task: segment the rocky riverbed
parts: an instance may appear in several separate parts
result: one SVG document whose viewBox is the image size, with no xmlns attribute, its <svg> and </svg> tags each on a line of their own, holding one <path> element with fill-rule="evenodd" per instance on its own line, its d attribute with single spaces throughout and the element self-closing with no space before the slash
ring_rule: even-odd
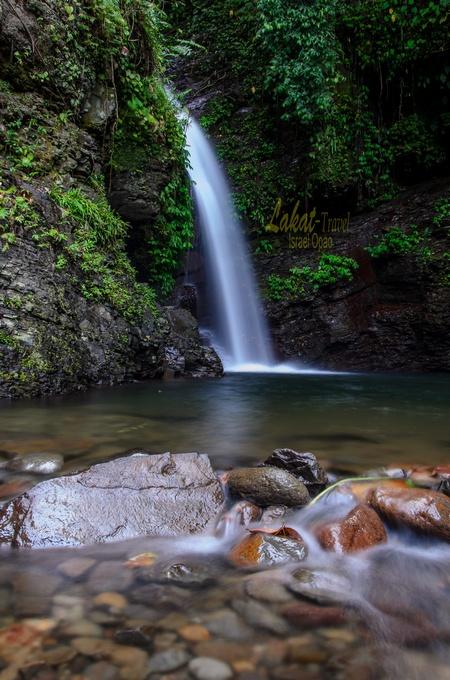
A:
<svg viewBox="0 0 450 680">
<path fill-rule="evenodd" d="M 391 467 L 369 472 L 364 478 L 342 479 L 331 469 L 325 470 L 313 454 L 279 448 L 257 466 L 214 472 L 207 455 L 134 452 L 69 475 L 56 472 L 61 462 L 54 456 L 5 456 L 3 474 L 23 475 L 30 488 L 6 501 L 0 511 L 0 539 L 2 543 L 0 627 L 0 679 L 119 678 L 196 679 L 397 678 L 448 677 L 450 627 L 449 606 L 450 526 L 449 465 L 426 468 Z"/>
</svg>

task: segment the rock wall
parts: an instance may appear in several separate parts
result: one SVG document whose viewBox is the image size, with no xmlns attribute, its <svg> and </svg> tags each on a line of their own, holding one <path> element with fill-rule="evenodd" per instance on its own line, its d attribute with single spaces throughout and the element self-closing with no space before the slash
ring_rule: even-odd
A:
<svg viewBox="0 0 450 680">
<path fill-rule="evenodd" d="M 370 213 L 351 219 L 349 232 L 335 237 L 334 253 L 353 257 L 360 266 L 351 282 L 326 287 L 302 299 L 277 302 L 266 301 L 266 308 L 279 358 L 298 360 L 317 367 L 343 370 L 448 371 L 450 367 L 450 289 L 444 253 L 449 250 L 448 223 L 437 229 L 433 224 L 436 200 L 448 195 L 449 179 L 442 179 L 413 187 L 397 199 Z M 431 230 L 428 244 L 433 254 L 425 263 L 414 254 L 392 255 L 370 258 L 365 248 L 394 225 L 406 229 L 412 225 Z M 291 267 L 309 264 L 318 256 L 312 251 L 285 250 L 276 256 L 255 256 L 263 290 L 269 273 L 286 274 Z"/>
</svg>

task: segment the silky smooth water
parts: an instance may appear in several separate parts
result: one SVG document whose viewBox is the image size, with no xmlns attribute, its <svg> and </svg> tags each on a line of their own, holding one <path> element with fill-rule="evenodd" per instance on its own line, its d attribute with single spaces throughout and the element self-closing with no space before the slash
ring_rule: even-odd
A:
<svg viewBox="0 0 450 680">
<path fill-rule="evenodd" d="M 197 122 L 191 118 L 187 126 L 186 139 L 190 162 L 189 173 L 192 183 L 199 220 L 199 226 L 206 253 L 210 304 L 214 311 L 213 328 L 214 343 L 222 359 L 226 370 L 234 370 L 239 366 L 253 366 L 254 371 L 274 363 L 267 327 L 260 308 L 256 283 L 242 227 L 235 215 L 225 174 L 211 145 Z"/>
</svg>

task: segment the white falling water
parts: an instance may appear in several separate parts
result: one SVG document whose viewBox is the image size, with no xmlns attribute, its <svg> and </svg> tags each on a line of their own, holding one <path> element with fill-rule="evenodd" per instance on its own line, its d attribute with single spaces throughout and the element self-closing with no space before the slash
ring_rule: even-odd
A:
<svg viewBox="0 0 450 680">
<path fill-rule="evenodd" d="M 190 159 L 189 174 L 193 184 L 194 195 L 199 217 L 199 221 L 211 278 L 211 287 L 214 297 L 213 306 L 217 316 L 217 326 L 214 330 L 214 340 L 226 370 L 270 370 L 274 363 L 267 326 L 260 308 L 258 293 L 249 253 L 243 234 L 242 226 L 234 214 L 230 193 L 225 174 L 218 161 L 215 153 L 198 123 L 191 118 L 187 126 L 186 137 Z"/>
</svg>

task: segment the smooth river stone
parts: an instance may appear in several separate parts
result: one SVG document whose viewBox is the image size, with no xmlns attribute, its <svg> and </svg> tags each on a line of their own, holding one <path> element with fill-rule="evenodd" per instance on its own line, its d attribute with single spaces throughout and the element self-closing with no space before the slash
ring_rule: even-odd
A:
<svg viewBox="0 0 450 680">
<path fill-rule="evenodd" d="M 287 471 L 274 467 L 259 467 L 255 468 L 237 468 L 227 473 L 226 480 L 232 495 L 241 497 L 263 507 L 274 505 L 285 505 L 289 507 L 298 507 L 307 504 L 309 500 L 309 494 L 304 484 L 298 479 Z"/>
<path fill-rule="evenodd" d="M 223 505 L 224 499 L 222 488 L 213 471 L 207 455 L 195 453 L 172 454 L 168 453 L 152 455 L 140 453 L 95 465 L 83 472 L 41 482 L 26 493 L 0 507 L 0 543 L 37 548 L 60 546 L 72 546 L 117 541 L 142 536 L 171 536 L 200 533 L 212 527 Z"/>
</svg>

